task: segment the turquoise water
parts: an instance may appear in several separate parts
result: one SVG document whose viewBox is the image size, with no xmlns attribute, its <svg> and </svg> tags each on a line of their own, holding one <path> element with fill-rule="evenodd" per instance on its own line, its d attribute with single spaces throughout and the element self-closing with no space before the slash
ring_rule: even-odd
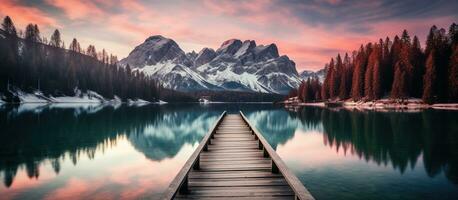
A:
<svg viewBox="0 0 458 200">
<path fill-rule="evenodd" d="M 372 112 L 333 110 L 309 107 L 289 111 L 281 107 L 264 104 L 220 104 L 203 106 L 194 104 L 155 106 L 123 106 L 51 105 L 30 104 L 26 105 L 0 107 L 0 181 L 0 199 L 121 199 L 158 198 L 168 185 L 222 111 L 236 112 L 241 109 L 257 127 L 289 167 L 317 199 L 458 199 L 458 111 L 427 111 L 413 113 L 401 112 Z"/>
</svg>

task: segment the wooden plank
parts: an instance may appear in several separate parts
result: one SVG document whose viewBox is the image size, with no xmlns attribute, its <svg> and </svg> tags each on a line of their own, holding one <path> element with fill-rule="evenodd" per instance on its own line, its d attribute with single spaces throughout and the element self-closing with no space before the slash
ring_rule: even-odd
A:
<svg viewBox="0 0 458 200">
<path fill-rule="evenodd" d="M 202 141 L 188 160 L 172 181 L 170 185 L 166 190 L 163 195 L 163 199 L 170 199 L 174 198 L 176 194 L 182 185 L 185 184 L 187 185 L 187 177 L 189 172 L 192 168 L 200 154 L 200 153 L 204 148 L 207 144 L 207 142 L 211 137 L 211 135 L 216 131 L 214 131 L 221 121 L 226 114 L 226 112 L 224 111 L 214 125 L 205 136 Z"/>
<path fill-rule="evenodd" d="M 278 162 L 279 157 L 266 141 L 248 121 L 241 111 L 240 114 L 228 114 L 219 118 L 217 124 L 212 129 L 212 133 L 206 135 L 204 142 L 205 151 L 200 150 L 194 162 L 198 162 L 197 168 L 188 170 L 183 179 L 186 179 L 186 186 L 187 190 L 183 193 L 179 193 L 175 192 L 175 199 L 283 199 L 304 198 L 304 195 L 298 195 L 298 190 L 289 178 L 284 175 L 289 173 L 283 169 L 282 162 Z M 270 157 L 268 158 L 264 157 L 264 150 L 259 149 L 260 145 L 265 146 L 266 152 Z M 272 173 L 272 169 L 277 169 L 277 164 L 280 173 Z M 170 199 L 165 194 L 163 199 Z M 191 157 L 195 155 L 195 151 Z"/>
<path fill-rule="evenodd" d="M 227 152 L 229 153 L 221 152 L 205 152 L 204 154 L 203 152 L 201 156 L 206 157 L 219 157 L 223 156 L 225 157 L 242 156 L 259 156 L 263 155 L 263 152 Z"/>
<path fill-rule="evenodd" d="M 253 152 L 263 152 L 257 148 L 249 148 L 251 149 L 246 148 L 242 149 L 226 148 L 224 149 L 209 149 L 208 152 L 211 153 L 225 153 L 242 152 L 250 153 Z"/>
<path fill-rule="evenodd" d="M 194 179 L 220 179 L 239 178 L 267 178 L 284 177 L 280 174 L 272 174 L 271 172 L 255 171 L 250 171 L 247 173 L 245 173 L 249 171 L 239 171 L 237 173 L 227 172 L 214 172 L 190 173 L 189 179 Z"/>
<path fill-rule="evenodd" d="M 263 197 L 250 197 L 252 196 L 246 197 L 241 197 L 237 196 L 235 197 L 217 197 L 218 199 L 223 200 L 273 200 L 294 199 L 294 196 L 281 196 L 267 197 L 261 196 Z M 175 198 L 177 199 L 192 199 L 209 200 L 213 200 L 216 198 L 214 197 L 202 197 L 196 196 L 198 197 L 189 196 L 185 196 L 181 197 L 182 196 Z"/>
<path fill-rule="evenodd" d="M 216 160 L 218 161 L 210 160 L 201 160 L 200 163 L 203 164 L 220 164 L 224 165 L 237 164 L 271 164 L 271 160 L 263 159 L 259 159 L 253 160 L 255 159 L 252 159 L 248 160 Z"/>
<path fill-rule="evenodd" d="M 206 163 L 201 163 L 201 169 L 220 169 L 239 168 L 267 168 L 271 167 L 271 163 L 242 163 L 224 164 Z"/>
<path fill-rule="evenodd" d="M 272 192 L 287 191 L 294 191 L 288 186 L 273 186 L 269 187 L 261 186 L 250 186 L 244 187 L 240 186 L 224 187 L 196 187 L 190 186 L 190 191 L 200 192 L 215 192 L 231 190 L 236 191 L 252 191 L 259 192 L 263 191 L 268 192 L 268 191 Z"/>
<path fill-rule="evenodd" d="M 209 151 L 213 150 L 230 149 L 258 149 L 258 146 L 257 145 L 253 145 L 245 146 L 246 145 L 240 146 L 242 145 L 236 146 L 225 146 L 217 145 L 219 146 L 213 145 L 209 145 L 208 150 L 209 148 Z"/>
<path fill-rule="evenodd" d="M 224 187 L 245 186 L 288 186 L 288 183 L 283 179 L 263 180 L 251 180 L 231 181 L 212 181 L 206 180 L 208 181 L 202 180 L 196 181 L 196 179 L 193 180 L 188 183 L 194 187 Z"/>
<path fill-rule="evenodd" d="M 259 160 L 265 160 L 265 158 L 261 157 L 231 157 L 233 158 L 227 157 L 221 158 L 215 157 L 217 158 L 211 157 L 205 158 L 201 157 L 200 160 L 201 162 L 210 161 L 218 162 L 231 161 L 241 161 L 254 160 L 252 161 Z M 268 161 L 271 161 L 269 158 Z"/>
<path fill-rule="evenodd" d="M 294 196 L 294 192 L 292 190 L 290 191 L 273 191 L 275 192 L 267 191 L 260 191 L 260 192 L 244 190 L 238 191 L 230 190 L 216 191 L 218 192 L 210 191 L 211 192 L 206 191 L 202 191 L 196 190 L 198 191 L 192 191 L 186 195 L 180 197 L 211 197 L 215 198 L 226 197 L 273 197 L 290 196 Z"/>
<path fill-rule="evenodd" d="M 296 195 L 296 197 L 302 200 L 314 200 L 313 196 L 310 193 L 298 179 L 287 167 L 278 155 L 272 148 L 270 145 L 259 132 L 247 119 L 244 114 L 240 111 L 240 114 L 246 123 L 250 126 L 253 131 L 257 136 L 259 141 L 263 144 L 265 150 L 268 152 L 269 156 L 272 160 L 280 172 L 285 178 L 294 191 Z"/>
</svg>

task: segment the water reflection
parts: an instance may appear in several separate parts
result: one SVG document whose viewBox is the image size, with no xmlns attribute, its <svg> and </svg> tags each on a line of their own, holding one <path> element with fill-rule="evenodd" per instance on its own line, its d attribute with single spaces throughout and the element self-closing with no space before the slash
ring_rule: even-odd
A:
<svg viewBox="0 0 458 200">
<path fill-rule="evenodd" d="M 393 168 L 398 170 L 403 174 L 408 167 L 413 168 L 418 159 L 422 155 L 424 166 L 429 176 L 433 177 L 443 171 L 448 179 L 458 185 L 458 134 L 458 116 L 456 112 L 450 112 L 427 110 L 420 113 L 404 113 L 394 112 L 390 113 L 370 112 L 352 112 L 341 110 L 336 112 L 328 111 L 324 111 L 322 115 L 325 136 L 329 146 L 335 148 L 338 152 L 340 147 L 347 146 L 351 152 L 366 160 L 373 160 L 379 164 L 390 162 Z"/>
<path fill-rule="evenodd" d="M 454 111 L 426 110 L 418 112 L 394 112 L 352 111 L 341 109 L 326 109 L 314 107 L 304 107 L 292 110 L 254 111 L 247 113 L 248 117 L 258 128 L 288 166 L 317 199 L 458 199 L 458 177 L 456 176 L 458 168 L 458 112 Z"/>
<path fill-rule="evenodd" d="M 0 126 L 2 130 L 0 134 L 0 172 L 5 187 L 11 187 L 18 172 L 24 169 L 29 179 L 40 179 L 42 166 L 51 166 L 56 175 L 62 170 L 62 163 L 69 160 L 76 166 L 81 159 L 93 160 L 98 151 L 103 154 L 125 138 L 135 149 L 143 154 L 148 159 L 154 161 L 161 161 L 167 158 L 173 158 L 186 144 L 196 145 L 219 115 L 220 111 L 197 110 L 197 107 L 155 106 L 135 107 L 113 107 L 111 106 L 57 108 L 51 106 L 37 105 L 31 105 L 32 109 L 13 106 L 2 110 L 0 118 Z"/>
<path fill-rule="evenodd" d="M 83 105 L 55 105 L 26 104 L 18 106 L 0 106 L 0 178 L 4 181 L 0 188 L 1 198 L 12 199 L 40 199 L 91 198 L 114 199 L 158 198 L 193 151 L 205 133 L 224 110 L 233 113 L 243 110 L 287 164 L 318 199 L 396 199 L 435 198 L 437 193 L 458 197 L 458 112 L 430 110 L 412 113 L 397 112 L 352 111 L 341 109 L 327 109 L 308 107 L 288 111 L 281 107 L 261 104 L 219 104 L 202 106 L 194 104 L 157 106 L 153 105 L 139 107 L 135 106 Z"/>
</svg>

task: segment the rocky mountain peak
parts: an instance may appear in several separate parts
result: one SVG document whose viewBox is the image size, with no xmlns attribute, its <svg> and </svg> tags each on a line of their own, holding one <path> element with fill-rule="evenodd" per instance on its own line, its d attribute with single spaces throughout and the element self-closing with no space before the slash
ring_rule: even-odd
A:
<svg viewBox="0 0 458 200">
<path fill-rule="evenodd" d="M 231 39 L 224 42 L 216 51 L 210 48 L 204 48 L 198 53 L 192 52 L 186 53 L 171 39 L 159 35 L 155 35 L 148 38 L 131 52 L 128 57 L 120 61 L 121 66 L 129 64 L 136 70 L 141 71 L 155 79 L 161 80 L 164 86 L 169 88 L 183 91 L 208 90 L 227 90 L 250 91 L 269 93 L 287 93 L 290 89 L 298 87 L 301 80 L 296 69 L 295 63 L 285 55 L 279 56 L 278 48 L 275 44 L 263 45 L 257 45 L 254 40 L 248 40 L 242 41 L 238 39 Z"/>
<path fill-rule="evenodd" d="M 237 39 L 231 39 L 222 43 L 221 47 L 215 52 L 218 54 L 230 54 L 232 55 L 236 53 L 238 49 L 242 46 L 242 44 L 241 40 Z"/>
<path fill-rule="evenodd" d="M 155 35 L 146 39 L 145 42 L 135 47 L 133 51 L 126 58 L 121 60 L 119 64 L 124 65 L 128 64 L 133 67 L 140 68 L 150 65 L 154 65 L 158 63 L 168 61 L 179 62 L 191 63 L 187 57 L 184 51 L 180 48 L 176 42 L 171 39 L 164 37 L 160 35 Z"/>
<path fill-rule="evenodd" d="M 279 57 L 278 49 L 276 45 L 272 43 L 273 44 L 267 45 L 260 45 L 255 48 L 254 51 L 257 59 L 266 60 Z"/>
<path fill-rule="evenodd" d="M 155 41 L 168 40 L 172 40 L 167 38 L 166 38 L 161 35 L 154 35 L 149 37 L 144 41 L 146 42 L 151 41 Z"/>
<path fill-rule="evenodd" d="M 216 57 L 216 53 L 213 49 L 209 48 L 203 48 L 198 54 L 195 60 L 194 61 L 194 66 L 199 66 L 207 63 L 214 59 Z"/>
</svg>

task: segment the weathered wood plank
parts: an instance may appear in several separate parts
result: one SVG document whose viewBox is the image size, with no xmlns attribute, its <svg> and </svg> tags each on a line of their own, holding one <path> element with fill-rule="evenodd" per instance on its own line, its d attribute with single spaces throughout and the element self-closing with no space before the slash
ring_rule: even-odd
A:
<svg viewBox="0 0 458 200">
<path fill-rule="evenodd" d="M 194 180 L 188 183 L 194 187 L 224 187 L 245 186 L 288 186 L 288 184 L 285 179 L 269 180 L 252 180 L 232 181 L 212 181 L 198 180 L 194 179 Z"/>
<path fill-rule="evenodd" d="M 186 189 L 181 193 L 176 192 L 171 198 L 180 199 L 293 199 L 296 197 L 303 198 L 304 196 L 298 195 L 297 190 L 285 174 L 289 175 L 285 170 L 279 169 L 280 173 L 272 173 L 278 164 L 279 168 L 286 167 L 274 159 L 280 159 L 270 146 L 251 124 L 249 124 L 242 112 L 239 114 L 228 114 L 218 120 L 218 124 L 213 127 L 212 132 L 199 146 L 204 143 L 203 147 L 199 152 L 194 162 L 198 162 L 193 169 L 188 170 L 185 177 Z M 260 146 L 266 146 L 265 150 L 259 149 Z M 164 195 L 165 199 L 171 199 Z M 272 159 L 271 154 L 275 153 Z M 263 156 L 268 153 L 268 157 Z"/>
<path fill-rule="evenodd" d="M 259 192 L 243 190 L 241 191 L 235 190 L 237 191 L 231 190 L 228 190 L 224 191 L 210 192 L 204 191 L 206 192 L 197 191 L 199 192 L 192 191 L 186 195 L 181 197 L 189 196 L 196 197 L 249 197 L 271 197 L 290 196 L 294 196 L 294 192 L 292 190 L 290 191 L 277 191 L 273 192 L 269 191 L 261 191 Z"/>
<path fill-rule="evenodd" d="M 189 171 L 192 169 L 197 159 L 197 157 L 199 157 L 201 152 L 207 144 L 207 142 L 211 137 L 211 135 L 215 132 L 215 128 L 219 125 L 226 114 L 224 111 L 214 125 L 204 137 L 202 141 L 188 160 L 183 167 L 178 173 L 177 175 L 172 181 L 170 185 L 166 190 L 163 195 L 163 199 L 173 199 L 178 191 L 179 191 L 182 185 L 187 186 L 187 179 Z"/>
<path fill-rule="evenodd" d="M 302 200 L 314 200 L 313 196 L 310 193 L 298 179 L 287 167 L 275 151 L 259 132 L 256 128 L 256 127 L 252 125 L 241 111 L 240 110 L 240 114 L 246 123 L 250 126 L 252 130 L 257 136 L 259 140 L 263 145 L 265 150 L 266 150 L 273 162 L 275 166 L 285 178 L 294 191 L 297 198 L 301 199 Z"/>
<path fill-rule="evenodd" d="M 259 192 L 262 191 L 269 191 L 273 192 L 278 191 L 292 191 L 292 188 L 288 186 L 273 186 L 269 187 L 261 186 L 254 186 L 244 187 L 240 186 L 226 187 L 195 187 L 189 186 L 190 190 L 195 191 L 210 192 L 225 191 L 229 190 L 240 191 L 248 191 L 246 190 Z"/>
<path fill-rule="evenodd" d="M 278 196 L 272 197 L 239 197 L 235 196 L 237 197 L 221 197 L 217 199 L 224 200 L 273 200 L 294 199 L 294 196 L 276 197 Z M 216 198 L 214 197 L 199 197 L 186 196 L 182 197 L 178 197 L 174 199 L 192 199 L 209 200 L 213 200 Z"/>
</svg>

